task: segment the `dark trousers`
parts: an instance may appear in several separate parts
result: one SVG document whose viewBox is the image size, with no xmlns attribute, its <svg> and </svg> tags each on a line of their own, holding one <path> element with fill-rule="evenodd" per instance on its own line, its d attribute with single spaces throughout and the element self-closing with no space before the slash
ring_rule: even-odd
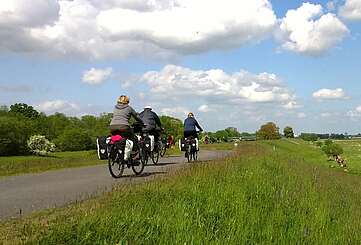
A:
<svg viewBox="0 0 361 245">
<path fill-rule="evenodd" d="M 193 137 L 197 139 L 198 139 L 198 133 L 195 131 L 184 131 L 184 138 L 187 138 L 192 136 Z"/>
</svg>

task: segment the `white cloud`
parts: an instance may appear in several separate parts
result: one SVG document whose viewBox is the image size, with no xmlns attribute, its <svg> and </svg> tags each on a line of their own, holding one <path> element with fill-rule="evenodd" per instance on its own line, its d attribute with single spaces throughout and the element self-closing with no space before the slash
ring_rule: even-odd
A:
<svg viewBox="0 0 361 245">
<path fill-rule="evenodd" d="M 339 20 L 335 14 L 329 13 L 324 14 L 322 6 L 304 2 L 302 6 L 295 10 L 289 10 L 281 21 L 279 29 L 275 36 L 282 44 L 280 48 L 307 55 L 315 56 L 323 54 L 343 40 L 343 39 L 349 32 L 348 28 Z"/>
<path fill-rule="evenodd" d="M 361 20 L 361 1 L 359 0 L 346 0 L 345 5 L 341 7 L 339 11 L 339 15 L 346 19 L 351 20 Z"/>
<path fill-rule="evenodd" d="M 321 89 L 317 91 L 316 91 L 312 94 L 314 98 L 319 99 L 343 99 L 347 98 L 345 94 L 345 93 L 342 88 L 338 88 L 334 89 Z"/>
<path fill-rule="evenodd" d="M 110 77 L 112 73 L 112 68 L 108 68 L 102 69 L 91 68 L 90 70 L 84 72 L 83 74 L 82 81 L 91 85 L 97 85 L 102 83 Z"/>
<path fill-rule="evenodd" d="M 347 116 L 351 118 L 351 119 L 357 121 L 360 117 L 361 119 L 361 105 L 357 107 L 353 110 L 351 110 L 347 112 Z"/>
<path fill-rule="evenodd" d="M 79 56 L 92 59 L 121 58 L 132 56 L 146 56 L 162 58 L 180 54 L 192 54 L 217 49 L 226 49 L 239 47 L 249 42 L 257 42 L 271 35 L 276 23 L 276 17 L 268 0 L 255 0 L 251 1 L 241 0 L 210 1 L 202 0 L 197 1 L 189 0 L 163 0 L 159 1 L 143 0 L 75 0 L 71 1 L 65 0 L 54 1 L 48 0 L 35 0 L 30 2 L 25 0 L 16 0 L 16 8 L 4 0 L 0 5 L 0 23 L 6 26 L 0 32 L 1 37 L 0 48 L 16 52 L 36 51 L 58 56 Z M 12 41 L 4 41 L 11 37 Z"/>
<path fill-rule="evenodd" d="M 300 118 L 305 118 L 306 116 L 306 114 L 302 112 L 298 113 L 297 112 L 297 117 Z"/>
<path fill-rule="evenodd" d="M 51 101 L 45 101 L 35 106 L 36 109 L 45 113 L 50 114 L 57 112 L 66 113 L 68 113 L 72 114 L 76 112 L 79 112 L 80 108 L 77 104 L 62 100 L 53 100 Z"/>
<path fill-rule="evenodd" d="M 206 113 L 212 111 L 212 110 L 208 105 L 204 104 L 198 107 L 198 111 Z"/>
<path fill-rule="evenodd" d="M 299 102 L 293 101 L 289 101 L 289 102 L 283 105 L 283 108 L 290 110 L 291 110 L 303 107 L 303 106 L 298 103 Z"/>
<path fill-rule="evenodd" d="M 162 115 L 166 115 L 181 118 L 183 118 L 191 111 L 185 107 L 180 106 L 176 106 L 174 107 L 167 107 L 161 108 L 161 113 Z"/>
<path fill-rule="evenodd" d="M 160 99 L 165 97 L 174 99 L 188 96 L 192 96 L 205 99 L 211 102 L 214 101 L 224 103 L 238 104 L 242 102 L 257 103 L 255 102 L 272 103 L 287 103 L 294 100 L 295 96 L 290 92 L 276 75 L 268 73 L 253 74 L 243 70 L 232 74 L 228 74 L 219 69 L 205 70 L 193 70 L 184 67 L 172 65 L 167 65 L 160 71 L 151 71 L 146 73 L 141 77 L 141 81 L 146 82 L 149 86 L 152 93 L 157 95 Z"/>
</svg>

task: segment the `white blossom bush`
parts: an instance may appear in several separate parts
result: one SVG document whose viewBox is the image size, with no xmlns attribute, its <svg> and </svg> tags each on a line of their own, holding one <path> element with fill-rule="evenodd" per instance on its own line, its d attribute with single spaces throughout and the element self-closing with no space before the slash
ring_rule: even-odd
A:
<svg viewBox="0 0 361 245">
<path fill-rule="evenodd" d="M 45 136 L 39 135 L 32 135 L 27 142 L 28 147 L 33 154 L 38 155 L 44 156 L 50 154 L 48 153 L 54 152 L 56 148 L 55 144 L 49 141 Z"/>
</svg>

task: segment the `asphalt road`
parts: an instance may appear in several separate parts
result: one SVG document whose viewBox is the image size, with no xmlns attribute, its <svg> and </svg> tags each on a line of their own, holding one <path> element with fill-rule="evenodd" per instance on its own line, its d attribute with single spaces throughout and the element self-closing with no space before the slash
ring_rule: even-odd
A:
<svg viewBox="0 0 361 245">
<path fill-rule="evenodd" d="M 160 159 L 159 165 L 155 166 L 151 163 L 145 167 L 143 174 L 135 177 L 131 169 L 126 169 L 122 178 L 118 179 L 114 179 L 110 176 L 106 160 L 103 165 L 87 167 L 66 169 L 53 171 L 49 171 L 37 174 L 29 174 L 17 176 L 12 176 L 0 179 L 0 220 L 11 218 L 19 217 L 33 212 L 50 208 L 64 206 L 70 203 L 87 199 L 89 198 L 111 190 L 113 185 L 123 183 L 135 183 L 147 181 L 157 176 L 166 175 L 175 170 L 189 165 L 184 157 L 169 157 Z M 200 151 L 199 160 L 210 160 L 224 157 L 228 153 L 217 151 Z"/>
</svg>

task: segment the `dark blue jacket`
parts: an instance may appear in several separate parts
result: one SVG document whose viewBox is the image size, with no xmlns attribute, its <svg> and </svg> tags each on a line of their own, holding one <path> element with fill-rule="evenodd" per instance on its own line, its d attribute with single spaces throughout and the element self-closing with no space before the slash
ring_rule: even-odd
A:
<svg viewBox="0 0 361 245">
<path fill-rule="evenodd" d="M 185 119 L 184 124 L 184 131 L 196 131 L 196 127 L 197 128 L 201 131 L 203 131 L 203 130 L 198 123 L 197 120 L 192 117 L 189 117 Z"/>
</svg>

